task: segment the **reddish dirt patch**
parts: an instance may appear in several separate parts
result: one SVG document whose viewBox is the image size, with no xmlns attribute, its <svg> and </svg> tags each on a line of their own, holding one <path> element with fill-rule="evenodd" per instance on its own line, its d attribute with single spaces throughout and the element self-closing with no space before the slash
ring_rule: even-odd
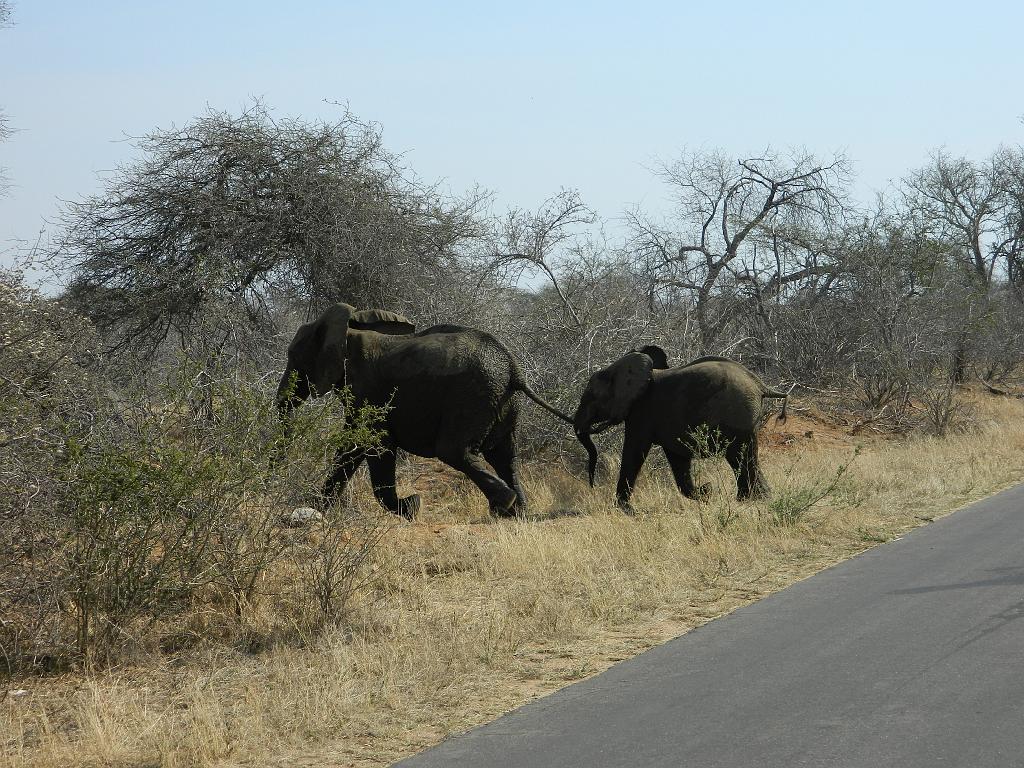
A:
<svg viewBox="0 0 1024 768">
<path fill-rule="evenodd" d="M 759 435 L 760 443 L 768 448 L 786 451 L 796 449 L 821 448 L 853 445 L 864 441 L 864 437 L 851 435 L 848 427 L 837 422 L 821 411 L 815 408 L 807 408 L 796 411 L 791 408 L 786 422 L 779 422 L 774 416 L 764 426 Z"/>
</svg>

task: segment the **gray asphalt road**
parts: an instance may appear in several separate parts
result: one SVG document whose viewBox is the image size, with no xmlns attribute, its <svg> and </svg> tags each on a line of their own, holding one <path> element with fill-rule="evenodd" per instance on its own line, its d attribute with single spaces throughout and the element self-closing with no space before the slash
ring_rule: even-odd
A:
<svg viewBox="0 0 1024 768">
<path fill-rule="evenodd" d="M 870 551 L 679 638 L 398 764 L 403 768 L 526 767 L 672 766 L 790 768 L 801 766 L 932 768 L 939 766 L 1024 766 L 1024 486 L 1018 486 Z"/>
</svg>

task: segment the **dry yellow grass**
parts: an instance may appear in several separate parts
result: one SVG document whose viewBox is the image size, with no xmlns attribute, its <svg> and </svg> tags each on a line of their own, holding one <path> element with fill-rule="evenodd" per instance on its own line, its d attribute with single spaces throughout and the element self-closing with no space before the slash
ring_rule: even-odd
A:
<svg viewBox="0 0 1024 768">
<path fill-rule="evenodd" d="M 871 440 L 855 455 L 855 438 L 806 436 L 807 426 L 797 418 L 784 437 L 772 435 L 764 457 L 775 494 L 769 502 L 742 505 L 731 499 L 735 488 L 724 464 L 702 468 L 717 486 L 713 500 L 703 506 L 680 499 L 665 472 L 646 472 L 636 495 L 637 518 L 626 518 L 612 506 L 609 482 L 595 491 L 553 468 L 533 468 L 527 479 L 537 518 L 526 521 L 488 522 L 482 498 L 459 492 L 430 500 L 422 522 L 393 529 L 375 559 L 373 585 L 361 592 L 345 627 L 303 646 L 283 645 L 252 654 L 215 647 L 180 658 L 160 658 L 131 668 L 46 680 L 14 681 L 30 693 L 0 701 L 0 767 L 87 765 L 382 765 L 641 651 L 882 541 L 1024 477 L 1024 402 L 990 398 L 979 400 L 976 431 L 939 439 Z M 828 495 L 801 514 L 801 507 L 827 490 Z"/>
</svg>

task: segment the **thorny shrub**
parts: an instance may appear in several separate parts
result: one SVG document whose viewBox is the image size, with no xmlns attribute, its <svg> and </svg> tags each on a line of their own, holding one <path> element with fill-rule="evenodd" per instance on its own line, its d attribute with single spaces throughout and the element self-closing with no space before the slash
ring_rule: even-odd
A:
<svg viewBox="0 0 1024 768">
<path fill-rule="evenodd" d="M 777 483 L 771 495 L 759 504 L 767 522 L 776 526 L 791 526 L 800 523 L 813 507 L 836 493 L 840 489 L 852 463 L 861 452 L 859 445 L 847 461 L 838 465 L 832 474 L 815 477 L 809 482 L 797 480 L 795 463 L 790 464 L 783 474 L 781 483 Z"/>
<path fill-rule="evenodd" d="M 264 601 L 272 598 L 291 627 L 307 633 L 342 617 L 345 600 L 359 580 L 362 565 L 390 518 L 377 512 L 331 503 L 302 530 L 290 530 L 288 513 L 294 505 L 324 502 L 317 493 L 336 450 L 379 445 L 381 408 L 354 409 L 348 393 L 318 399 L 293 412 L 286 432 L 275 405 L 272 383 L 259 377 L 182 371 L 167 384 L 115 390 L 82 355 L 86 327 L 16 281 L 4 282 L 4 309 L 0 451 L 3 506 L 0 548 L 0 669 L 49 669 L 76 662 L 107 663 L 139 650 L 188 642 L 195 615 L 217 613 L 228 638 L 238 637 Z M 199 401 L 212 404 L 212 410 L 194 408 Z"/>
</svg>

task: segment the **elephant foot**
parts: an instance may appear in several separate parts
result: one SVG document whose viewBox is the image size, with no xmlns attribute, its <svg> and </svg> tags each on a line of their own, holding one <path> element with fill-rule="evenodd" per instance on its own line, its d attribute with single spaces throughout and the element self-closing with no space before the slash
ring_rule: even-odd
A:
<svg viewBox="0 0 1024 768">
<path fill-rule="evenodd" d="M 399 500 L 397 514 L 407 520 L 412 521 L 418 513 L 421 505 L 421 499 L 419 494 L 412 494 Z"/>
<path fill-rule="evenodd" d="M 515 517 L 517 514 L 518 501 L 519 501 L 517 494 L 509 488 L 508 496 L 499 500 L 491 500 L 489 506 L 490 512 L 493 516 L 505 518 L 510 517 Z"/>
<path fill-rule="evenodd" d="M 770 488 L 766 482 L 760 481 L 747 488 L 740 488 L 737 497 L 740 501 L 756 499 L 762 499 L 768 497 L 771 492 Z"/>
<path fill-rule="evenodd" d="M 517 502 L 503 512 L 498 511 L 492 506 L 490 507 L 490 511 L 493 516 L 505 518 L 517 518 L 525 516 L 528 510 L 526 506 Z"/>
<path fill-rule="evenodd" d="M 681 489 L 681 492 L 685 498 L 700 502 L 705 502 L 709 500 L 712 492 L 712 485 L 709 483 L 705 483 L 698 486 L 692 486 L 687 489 Z"/>
<path fill-rule="evenodd" d="M 632 517 L 636 516 L 636 510 L 628 499 L 618 499 L 617 504 L 621 511 L 626 515 Z"/>
<path fill-rule="evenodd" d="M 521 490 L 516 490 L 516 502 L 514 503 L 512 511 L 515 516 L 525 516 L 528 512 L 528 506 L 526 498 Z"/>
</svg>

